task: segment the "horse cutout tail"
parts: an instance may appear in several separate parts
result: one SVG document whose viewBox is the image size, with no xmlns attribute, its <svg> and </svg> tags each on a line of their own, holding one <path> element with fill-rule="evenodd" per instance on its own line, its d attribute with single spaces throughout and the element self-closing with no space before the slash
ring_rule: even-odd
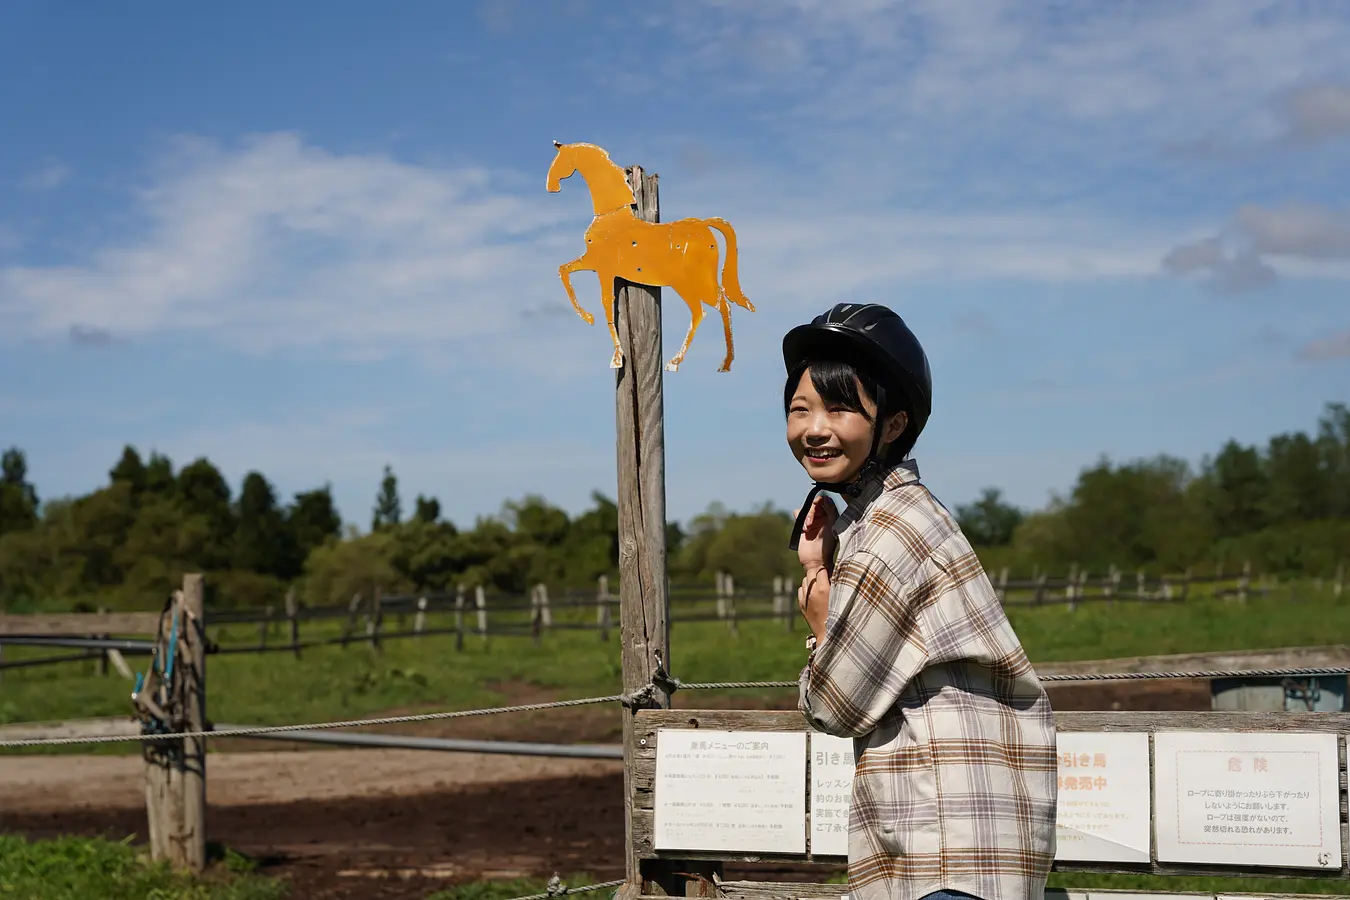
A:
<svg viewBox="0 0 1350 900">
<path fill-rule="evenodd" d="M 753 312 L 756 308 L 744 294 L 739 282 L 738 273 L 738 258 L 735 232 L 729 222 L 719 217 L 710 217 L 703 219 L 707 224 L 721 232 L 726 242 L 726 256 L 722 273 L 722 289 L 731 302 Z"/>
</svg>

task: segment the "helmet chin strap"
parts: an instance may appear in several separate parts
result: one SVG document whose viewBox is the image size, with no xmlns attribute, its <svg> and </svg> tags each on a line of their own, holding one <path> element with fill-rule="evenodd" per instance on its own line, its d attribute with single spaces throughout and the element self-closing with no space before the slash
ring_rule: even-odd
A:
<svg viewBox="0 0 1350 900">
<path fill-rule="evenodd" d="M 829 482 L 815 481 L 797 514 L 788 547 L 795 551 L 799 546 L 806 519 L 817 495 L 822 491 L 838 493 L 847 497 L 853 497 L 861 493 L 861 483 L 881 465 L 878 457 L 883 431 L 883 412 L 886 398 L 884 387 L 877 385 L 877 413 L 869 455 L 852 480 L 845 482 Z"/>
</svg>

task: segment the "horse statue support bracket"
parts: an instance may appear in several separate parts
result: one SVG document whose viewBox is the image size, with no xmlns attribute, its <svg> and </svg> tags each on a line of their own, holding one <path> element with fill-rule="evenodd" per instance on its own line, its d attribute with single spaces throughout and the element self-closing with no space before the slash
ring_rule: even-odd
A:
<svg viewBox="0 0 1350 900">
<path fill-rule="evenodd" d="M 703 316 L 703 304 L 719 310 L 724 327 L 726 355 L 718 371 L 728 372 L 734 357 L 729 301 L 753 312 L 755 308 L 739 287 L 736 236 L 730 224 L 721 218 L 686 218 L 666 223 L 649 223 L 634 215 L 635 199 L 625 173 L 601 147 L 586 143 L 554 144 L 557 152 L 547 175 L 547 190 L 554 193 L 561 189 L 561 180 L 579 172 L 590 190 L 595 216 L 585 233 L 586 253 L 560 267 L 559 274 L 573 307 L 587 324 L 594 324 L 594 316 L 580 306 L 570 279 L 572 272 L 594 271 L 599 278 L 605 315 L 615 350 L 609 367 L 618 369 L 623 363 L 623 352 L 614 322 L 615 278 L 653 287 L 672 287 L 691 310 L 691 323 L 679 352 L 667 364 L 668 371 L 676 371 L 686 355 Z M 712 229 L 722 233 L 727 248 L 719 285 L 717 266 L 720 252 Z"/>
</svg>

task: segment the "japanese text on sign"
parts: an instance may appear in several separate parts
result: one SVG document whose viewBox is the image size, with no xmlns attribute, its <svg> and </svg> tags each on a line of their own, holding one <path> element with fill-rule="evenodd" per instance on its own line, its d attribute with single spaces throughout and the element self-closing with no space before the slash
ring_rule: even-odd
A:
<svg viewBox="0 0 1350 900">
<path fill-rule="evenodd" d="M 1304 867 L 1316 869 L 1339 868 L 1341 856 L 1339 826 L 1339 771 L 1337 737 L 1329 734 L 1245 733 L 1158 733 L 1155 738 L 1158 860 L 1204 863 Z"/>
<path fill-rule="evenodd" d="M 1149 774 L 1148 734 L 1141 733 L 1061 732 L 1057 737 L 1059 756 L 1056 859 L 1068 861 L 1148 862 L 1150 845 Z"/>
<path fill-rule="evenodd" d="M 816 732 L 810 736 L 811 760 L 810 787 L 811 819 L 811 851 L 813 855 L 829 855 L 846 856 L 848 852 L 848 819 L 855 763 L 853 740 Z"/>
<path fill-rule="evenodd" d="M 805 771 L 806 739 L 805 733 L 710 731 L 706 730 L 662 729 L 657 739 L 654 848 L 711 851 L 804 853 L 806 804 L 802 788 Z"/>
</svg>

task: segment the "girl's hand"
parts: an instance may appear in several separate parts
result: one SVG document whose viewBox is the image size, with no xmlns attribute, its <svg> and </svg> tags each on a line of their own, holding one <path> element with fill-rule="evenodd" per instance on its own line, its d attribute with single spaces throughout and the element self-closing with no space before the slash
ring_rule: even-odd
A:
<svg viewBox="0 0 1350 900">
<path fill-rule="evenodd" d="M 833 529 L 838 517 L 837 508 L 830 499 L 822 495 L 818 495 L 813 499 L 812 506 L 807 515 L 798 547 L 799 561 L 807 573 L 822 567 L 831 572 L 838 540 Z"/>
</svg>

